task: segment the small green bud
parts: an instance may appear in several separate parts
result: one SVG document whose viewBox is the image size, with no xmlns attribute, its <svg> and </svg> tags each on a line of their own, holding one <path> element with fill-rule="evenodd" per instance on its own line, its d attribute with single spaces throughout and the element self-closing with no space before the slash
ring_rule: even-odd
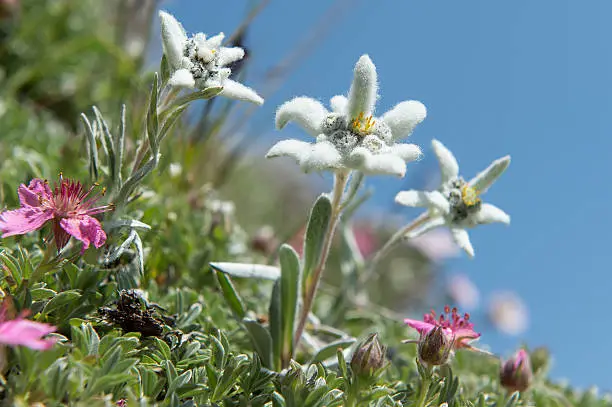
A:
<svg viewBox="0 0 612 407">
<path fill-rule="evenodd" d="M 511 358 L 503 363 L 500 370 L 500 382 L 503 387 L 510 392 L 514 392 L 516 391 L 523 392 L 529 388 L 533 378 L 533 374 L 529 354 L 523 349 L 521 349 Z"/>
<path fill-rule="evenodd" d="M 444 332 L 444 328 L 440 326 L 436 326 L 420 339 L 418 345 L 418 355 L 421 362 L 429 366 L 437 366 L 446 364 L 448 361 L 452 351 L 452 343 Z"/>
<path fill-rule="evenodd" d="M 377 332 L 369 335 L 367 339 L 359 345 L 352 357 L 350 365 L 353 372 L 356 376 L 370 377 L 383 367 L 385 362 L 385 347 L 380 344 Z"/>
</svg>

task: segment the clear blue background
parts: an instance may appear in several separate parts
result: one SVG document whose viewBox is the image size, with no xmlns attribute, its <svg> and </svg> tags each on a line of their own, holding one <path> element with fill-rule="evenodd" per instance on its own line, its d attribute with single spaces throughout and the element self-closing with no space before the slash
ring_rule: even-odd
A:
<svg viewBox="0 0 612 407">
<path fill-rule="evenodd" d="M 436 1 L 393 0 L 340 2 L 325 0 L 293 1 L 275 0 L 257 17 L 246 42 L 253 50 L 248 83 L 262 91 L 267 70 L 291 53 L 303 58 L 277 92 L 267 96 L 265 105 L 257 111 L 251 122 L 268 134 L 269 141 L 296 136 L 306 138 L 294 125 L 281 133 L 273 132 L 273 113 L 277 105 L 296 95 L 309 95 L 325 101 L 335 94 L 347 92 L 354 64 L 360 55 L 368 52 L 378 68 L 382 96 L 377 109 L 381 113 L 404 99 L 421 100 L 428 108 L 428 116 L 410 139 L 426 148 L 425 162 L 411 165 L 405 180 L 379 177 L 369 181 L 379 190 L 370 210 L 388 207 L 395 193 L 418 178 L 422 170 L 436 165 L 428 146 L 432 137 L 442 140 L 458 157 L 463 175 L 469 178 L 494 159 L 509 153 L 513 157 L 510 168 L 485 197 L 512 215 L 512 227 L 484 226 L 470 233 L 477 253 L 474 261 L 462 257 L 451 266 L 468 272 L 484 294 L 499 289 L 513 289 L 525 299 L 530 311 L 531 324 L 527 332 L 517 339 L 493 334 L 482 339 L 497 353 L 507 354 L 523 340 L 532 346 L 548 345 L 556 358 L 552 377 L 568 379 L 581 388 L 593 384 L 612 390 L 609 311 L 612 255 L 609 232 L 612 228 L 611 204 L 612 112 L 612 3 L 608 0 Z M 179 18 L 189 32 L 230 33 L 240 24 L 250 2 L 240 1 L 173 0 L 162 5 Z M 311 53 L 297 44 L 317 33 L 321 35 Z M 333 3 L 341 10 L 322 26 L 316 24 Z"/>
</svg>

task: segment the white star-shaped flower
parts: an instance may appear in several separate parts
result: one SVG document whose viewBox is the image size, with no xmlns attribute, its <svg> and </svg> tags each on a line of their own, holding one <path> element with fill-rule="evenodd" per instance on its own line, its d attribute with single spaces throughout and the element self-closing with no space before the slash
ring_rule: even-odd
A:
<svg viewBox="0 0 612 407">
<path fill-rule="evenodd" d="M 162 41 L 164 53 L 167 59 L 171 74 L 169 81 L 171 86 L 202 89 L 213 87 L 223 87 L 220 95 L 234 99 L 252 102 L 261 105 L 264 101 L 255 91 L 229 78 L 232 70 L 226 66 L 244 58 L 244 50 L 239 47 L 226 47 L 220 46 L 224 38 L 224 33 L 208 38 L 202 33 L 198 33 L 189 38 L 181 24 L 171 15 L 164 11 L 160 11 Z"/>
<path fill-rule="evenodd" d="M 436 191 L 422 191 L 412 190 L 399 192 L 394 201 L 403 205 L 414 207 L 425 207 L 429 209 L 429 215 L 427 221 L 406 235 L 407 238 L 413 238 L 439 226 L 447 226 L 450 230 L 454 240 L 470 257 L 474 257 L 474 250 L 472 246 L 466 229 L 479 225 L 497 222 L 506 224 L 510 224 L 510 216 L 494 205 L 482 202 L 479 196 L 487 190 L 506 169 L 510 162 L 510 155 L 494 161 L 491 165 L 468 182 L 459 176 L 459 166 L 453 154 L 440 141 L 432 140 L 432 146 L 439 163 L 441 174 L 441 185 Z"/>
<path fill-rule="evenodd" d="M 276 114 L 276 125 L 280 130 L 290 121 L 296 122 L 317 140 L 313 143 L 293 139 L 280 141 L 269 150 L 266 157 L 289 156 L 295 158 L 305 171 L 313 171 L 347 169 L 355 169 L 367 174 L 389 174 L 404 176 L 406 169 L 406 163 L 418 159 L 422 153 L 418 145 L 397 143 L 397 141 L 410 135 L 417 124 L 426 118 L 426 107 L 418 101 L 403 101 L 380 117 L 373 117 L 378 88 L 376 68 L 368 55 L 363 55 L 355 65 L 353 81 L 348 96 L 334 96 L 331 100 L 331 113 L 318 101 L 308 97 L 297 97 L 281 105 Z"/>
</svg>

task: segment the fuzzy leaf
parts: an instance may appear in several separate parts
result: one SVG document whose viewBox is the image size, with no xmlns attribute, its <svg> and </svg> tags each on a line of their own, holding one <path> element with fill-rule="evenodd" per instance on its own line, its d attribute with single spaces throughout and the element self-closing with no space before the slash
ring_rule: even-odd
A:
<svg viewBox="0 0 612 407">
<path fill-rule="evenodd" d="M 154 157 L 158 152 L 158 147 L 157 140 L 158 142 L 159 121 L 158 112 L 157 112 L 159 92 L 159 77 L 156 72 L 153 79 L 153 84 L 150 96 L 148 113 L 147 114 L 147 133 L 149 144 Z"/>
<path fill-rule="evenodd" d="M 289 361 L 293 355 L 293 340 L 295 320 L 298 308 L 300 277 L 300 264 L 298 255 L 292 247 L 284 243 L 280 249 L 279 256 L 281 267 L 281 277 L 280 281 L 281 299 L 282 325 L 282 348 L 281 352 L 283 363 L 283 368 L 287 366 Z"/>
<path fill-rule="evenodd" d="M 225 299 L 228 304 L 233 312 L 239 319 L 243 319 L 246 315 L 246 311 L 242 300 L 236 291 L 232 283 L 230 278 L 224 272 L 216 271 L 215 273 Z"/>
<path fill-rule="evenodd" d="M 230 275 L 235 277 L 250 278 L 258 278 L 270 280 L 277 280 L 281 275 L 281 270 L 277 267 L 264 265 L 244 263 L 216 262 L 209 264 L 213 269 Z"/>
<path fill-rule="evenodd" d="M 350 346 L 355 343 L 356 339 L 351 337 L 352 338 L 347 338 L 338 340 L 330 343 L 326 345 L 319 349 L 313 358 L 311 363 L 321 362 L 337 354 L 337 352 L 342 350 Z"/>
<path fill-rule="evenodd" d="M 332 214 L 332 205 L 330 199 L 325 195 L 321 195 L 316 201 L 311 210 L 304 241 L 304 258 L 302 280 L 302 286 L 305 293 L 313 282 L 310 281 L 313 272 L 320 260 L 322 253 L 324 241 L 324 237 L 329 227 Z"/>
</svg>

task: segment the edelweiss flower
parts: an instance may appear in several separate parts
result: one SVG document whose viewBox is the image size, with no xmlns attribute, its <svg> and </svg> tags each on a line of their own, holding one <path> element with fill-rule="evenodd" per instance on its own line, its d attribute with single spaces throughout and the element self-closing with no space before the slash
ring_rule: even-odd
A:
<svg viewBox="0 0 612 407">
<path fill-rule="evenodd" d="M 319 101 L 306 97 L 298 97 L 283 104 L 276 113 L 276 125 L 280 130 L 290 121 L 295 121 L 317 140 L 314 144 L 297 140 L 288 140 L 280 141 L 269 150 L 266 157 L 289 156 L 294 157 L 305 171 L 317 170 L 355 169 L 368 174 L 390 174 L 404 176 L 407 163 L 420 157 L 421 151 L 417 145 L 396 143 L 399 140 L 411 134 L 416 125 L 426 117 L 426 107 L 418 101 L 403 101 L 379 118 L 373 116 L 378 89 L 376 68 L 368 56 L 364 54 L 355 65 L 354 76 L 348 96 L 334 96 L 331 100 L 331 114 Z"/>
<path fill-rule="evenodd" d="M 189 38 L 181 24 L 171 15 L 163 11 L 160 11 L 162 41 L 164 52 L 171 70 L 170 85 L 181 87 L 204 89 L 211 87 L 224 87 L 220 95 L 234 99 L 252 102 L 261 105 L 264 101 L 257 93 L 250 88 L 230 79 L 231 69 L 226 66 L 244 57 L 244 50 L 239 47 L 222 47 L 221 44 L 224 38 L 223 32 L 207 39 L 203 33 L 198 33 Z"/>
<path fill-rule="evenodd" d="M 18 189 L 21 208 L 0 213 L 0 231 L 4 237 L 28 233 L 41 228 L 49 221 L 51 221 L 54 238 L 58 252 L 66 245 L 71 235 L 83 243 L 82 253 L 88 248 L 91 242 L 97 248 L 101 247 L 106 241 L 106 235 L 99 221 L 92 216 L 114 209 L 113 204 L 94 207 L 101 195 L 90 196 L 96 184 L 86 191 L 80 183 L 65 179 L 60 175 L 60 182 L 52 191 L 46 181 L 39 179 L 32 179 L 28 187 L 23 184 Z"/>
<path fill-rule="evenodd" d="M 441 186 L 435 191 L 420 191 L 412 190 L 399 192 L 394 201 L 403 205 L 415 207 L 427 207 L 429 211 L 429 216 L 426 222 L 417 229 L 408 233 L 406 237 L 413 238 L 439 226 L 448 226 L 455 241 L 470 257 L 474 257 L 474 250 L 472 246 L 466 229 L 477 225 L 498 222 L 506 224 L 510 224 L 510 216 L 496 206 L 482 202 L 479 195 L 485 192 L 505 170 L 510 162 L 510 155 L 494 161 L 490 166 L 468 182 L 459 176 L 459 166 L 454 156 L 440 141 L 432 140 L 432 146 L 440 165 L 441 175 Z"/>
</svg>

